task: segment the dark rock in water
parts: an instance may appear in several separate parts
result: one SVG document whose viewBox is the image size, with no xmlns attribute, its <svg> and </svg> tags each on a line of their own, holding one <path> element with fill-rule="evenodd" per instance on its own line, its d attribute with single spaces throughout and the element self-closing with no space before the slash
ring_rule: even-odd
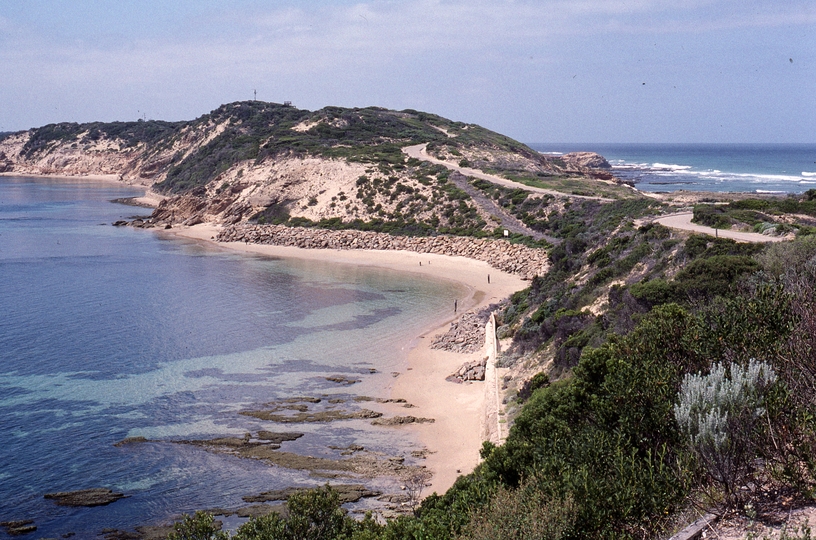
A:
<svg viewBox="0 0 816 540">
<path fill-rule="evenodd" d="M 95 488 L 68 492 L 45 493 L 44 498 L 54 500 L 57 505 L 64 506 L 79 507 L 77 506 L 90 507 L 108 505 L 126 496 L 122 493 L 116 493 L 109 489 L 105 488 Z"/>
<path fill-rule="evenodd" d="M 303 433 L 291 432 L 286 432 L 280 433 L 265 431 L 258 431 L 257 437 L 258 439 L 271 442 L 279 445 L 283 442 L 296 440 L 305 435 Z"/>
<path fill-rule="evenodd" d="M 4 527 L 8 535 L 14 536 L 28 534 L 37 530 L 37 528 L 33 520 L 15 520 L 13 521 L 8 521 L 0 522 L 0 526 Z"/>
<path fill-rule="evenodd" d="M 354 379 L 339 375 L 335 376 L 325 377 L 325 379 L 331 382 L 334 382 L 339 384 L 350 385 L 360 382 L 360 379 Z"/>
<path fill-rule="evenodd" d="M 140 540 L 165 540 L 171 533 L 175 532 L 174 526 L 170 525 L 168 526 L 139 526 L 134 529 L 141 535 Z M 220 530 L 222 522 L 215 520 L 213 526 Z"/>
<path fill-rule="evenodd" d="M 285 513 L 286 509 L 284 505 L 279 504 L 279 505 L 258 504 L 240 508 L 236 512 L 236 516 L 248 518 L 259 518 L 274 513 L 281 515 Z"/>
<path fill-rule="evenodd" d="M 277 402 L 280 403 L 312 403 L 314 404 L 321 403 L 322 399 L 315 397 L 304 397 L 295 397 L 282 399 Z"/>
<path fill-rule="evenodd" d="M 148 442 L 153 442 L 141 436 L 136 437 L 128 437 L 114 444 L 115 447 L 121 447 L 133 444 L 136 444 Z"/>
<path fill-rule="evenodd" d="M 386 495 L 379 496 L 377 500 L 383 502 L 396 503 L 400 504 L 402 503 L 406 503 L 410 501 L 410 497 L 406 494 L 386 494 Z"/>
<path fill-rule="evenodd" d="M 128 225 L 128 222 L 124 220 L 118 220 L 112 223 L 113 226 L 119 227 Z"/>
<path fill-rule="evenodd" d="M 143 540 L 144 536 L 138 532 L 134 532 L 124 531 L 116 529 L 103 529 L 101 533 L 104 537 L 105 540 Z"/>
<path fill-rule="evenodd" d="M 372 425 L 378 425 L 389 426 L 410 424 L 419 423 L 434 423 L 436 419 L 410 416 L 396 416 L 389 418 L 380 418 L 376 419 L 371 422 Z"/>
<path fill-rule="evenodd" d="M 349 503 L 356 502 L 363 498 L 375 497 L 380 496 L 382 492 L 370 490 L 363 485 L 353 484 L 340 484 L 336 485 L 330 485 L 331 489 L 337 492 L 341 503 Z M 282 489 L 264 492 L 253 496 L 245 496 L 241 498 L 247 502 L 285 501 L 292 495 L 313 489 L 306 487 L 290 487 Z"/>
<path fill-rule="evenodd" d="M 275 411 L 240 411 L 239 414 L 256 418 L 267 421 L 284 423 L 325 422 L 342 420 L 378 418 L 383 413 L 373 411 L 366 409 L 354 412 L 350 412 L 335 410 L 331 410 L 312 412 L 301 412 L 291 415 L 285 415 L 275 414 Z"/>
</svg>

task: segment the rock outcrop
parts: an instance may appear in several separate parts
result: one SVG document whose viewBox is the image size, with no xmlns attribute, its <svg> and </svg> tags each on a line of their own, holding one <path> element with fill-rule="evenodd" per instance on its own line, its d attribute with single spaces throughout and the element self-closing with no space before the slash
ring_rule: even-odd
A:
<svg viewBox="0 0 816 540">
<path fill-rule="evenodd" d="M 0 527 L 5 528 L 8 535 L 12 536 L 16 536 L 28 534 L 37 530 L 37 526 L 35 525 L 33 520 L 17 520 L 0 522 Z"/>
<path fill-rule="evenodd" d="M 61 506 L 80 507 L 78 506 L 89 507 L 108 505 L 126 496 L 122 493 L 118 493 L 106 488 L 93 488 L 89 489 L 67 492 L 62 492 L 48 493 L 43 496 L 46 499 L 54 500 L 57 505 Z"/>
<path fill-rule="evenodd" d="M 572 165 L 579 168 L 579 170 L 588 169 L 611 169 L 611 166 L 605 158 L 599 154 L 592 152 L 572 152 L 561 156 L 561 159 L 569 165 Z"/>
<path fill-rule="evenodd" d="M 256 225 L 243 223 L 229 226 L 223 229 L 215 240 L 222 242 L 239 242 L 288 246 L 313 249 L 343 249 L 401 250 L 464 257 L 486 262 L 497 269 L 529 279 L 545 273 L 550 266 L 546 250 L 532 248 L 519 244 L 512 244 L 506 240 L 447 236 L 423 237 L 396 236 L 368 231 L 344 230 L 339 231 L 274 225 Z"/>
<path fill-rule="evenodd" d="M 485 357 L 480 360 L 465 363 L 459 370 L 445 379 L 452 382 L 460 383 L 468 381 L 484 381 L 485 379 L 487 361 L 487 357 Z"/>
<path fill-rule="evenodd" d="M 501 304 L 492 304 L 474 312 L 464 313 L 459 319 L 451 323 L 450 329 L 446 333 L 439 335 L 433 342 L 430 348 L 460 353 L 471 353 L 479 351 L 485 346 L 485 326 L 491 314 L 499 308 Z"/>
</svg>

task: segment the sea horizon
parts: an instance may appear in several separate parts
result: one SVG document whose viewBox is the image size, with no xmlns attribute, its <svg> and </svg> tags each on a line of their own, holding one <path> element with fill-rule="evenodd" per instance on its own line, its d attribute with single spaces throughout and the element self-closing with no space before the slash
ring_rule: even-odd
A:
<svg viewBox="0 0 816 540">
<path fill-rule="evenodd" d="M 631 183 L 639 190 L 650 192 L 697 191 L 706 192 L 745 192 L 763 194 L 795 194 L 816 188 L 816 143 L 572 143 L 527 143 L 530 147 L 542 153 L 555 156 L 569 152 L 588 151 L 603 155 L 609 162 L 616 177 Z"/>
</svg>

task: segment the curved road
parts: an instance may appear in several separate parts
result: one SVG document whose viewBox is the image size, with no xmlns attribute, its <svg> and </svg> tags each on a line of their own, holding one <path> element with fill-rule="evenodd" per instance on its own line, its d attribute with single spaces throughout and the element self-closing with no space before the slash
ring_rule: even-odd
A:
<svg viewBox="0 0 816 540">
<path fill-rule="evenodd" d="M 529 186 L 524 184 L 501 177 L 483 172 L 479 170 L 466 167 L 462 167 L 448 162 L 431 157 L 426 150 L 427 143 L 426 143 L 401 148 L 403 152 L 410 157 L 440 165 L 464 175 L 481 179 L 513 189 L 522 189 L 530 192 L 560 196 L 564 196 L 572 198 L 596 200 L 603 202 L 612 202 L 612 199 L 593 196 L 584 196 L 569 194 L 553 190 Z"/>
<path fill-rule="evenodd" d="M 758 243 L 777 242 L 787 240 L 783 237 L 777 237 L 754 233 L 749 233 L 729 230 L 715 229 L 711 227 L 695 224 L 691 222 L 693 216 L 693 212 L 683 212 L 672 214 L 653 220 L 667 227 L 694 232 L 701 233 L 713 236 L 732 239 L 738 242 L 754 242 Z"/>
</svg>

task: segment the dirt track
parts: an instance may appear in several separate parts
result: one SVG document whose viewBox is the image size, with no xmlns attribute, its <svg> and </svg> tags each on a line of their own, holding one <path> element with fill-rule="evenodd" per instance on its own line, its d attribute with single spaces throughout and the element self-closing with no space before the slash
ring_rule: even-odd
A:
<svg viewBox="0 0 816 540">
<path fill-rule="evenodd" d="M 431 157 L 426 151 L 427 144 L 420 144 L 402 148 L 402 151 L 410 157 L 440 165 L 469 177 L 474 177 L 507 187 L 513 189 L 521 189 L 535 193 L 582 199 L 588 199 L 611 203 L 612 199 L 600 197 L 575 195 L 548 189 L 533 187 L 475 169 L 464 167 Z"/>
</svg>

